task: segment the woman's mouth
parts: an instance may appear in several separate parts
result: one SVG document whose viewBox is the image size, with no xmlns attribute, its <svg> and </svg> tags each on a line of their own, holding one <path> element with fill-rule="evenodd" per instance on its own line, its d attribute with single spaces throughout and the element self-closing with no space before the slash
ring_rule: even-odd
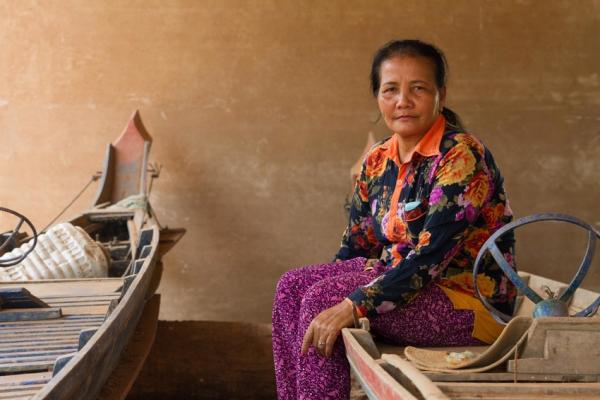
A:
<svg viewBox="0 0 600 400">
<path fill-rule="evenodd" d="M 416 118 L 416 116 L 410 115 L 399 115 L 401 116 L 393 117 L 394 120 L 405 121 L 411 120 L 415 118 Z"/>
</svg>

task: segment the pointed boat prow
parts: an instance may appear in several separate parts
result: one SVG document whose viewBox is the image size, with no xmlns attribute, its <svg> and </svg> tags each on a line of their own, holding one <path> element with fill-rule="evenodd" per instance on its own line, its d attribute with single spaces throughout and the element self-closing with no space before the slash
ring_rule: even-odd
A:
<svg viewBox="0 0 600 400">
<path fill-rule="evenodd" d="M 147 193 L 147 170 L 148 156 L 153 139 L 144 126 L 140 116 L 139 111 L 135 111 L 123 132 L 115 142 L 107 146 L 101 181 L 93 207 L 108 203 L 113 204 L 130 196 Z"/>
</svg>

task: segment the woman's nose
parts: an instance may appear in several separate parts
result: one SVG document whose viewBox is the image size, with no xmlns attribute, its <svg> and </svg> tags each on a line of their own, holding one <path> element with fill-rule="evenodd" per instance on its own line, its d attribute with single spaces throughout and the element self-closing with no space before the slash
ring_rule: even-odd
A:
<svg viewBox="0 0 600 400">
<path fill-rule="evenodd" d="M 398 91 L 398 95 L 396 101 L 396 107 L 399 108 L 405 108 L 409 107 L 412 103 L 410 96 L 408 92 L 404 90 Z"/>
</svg>

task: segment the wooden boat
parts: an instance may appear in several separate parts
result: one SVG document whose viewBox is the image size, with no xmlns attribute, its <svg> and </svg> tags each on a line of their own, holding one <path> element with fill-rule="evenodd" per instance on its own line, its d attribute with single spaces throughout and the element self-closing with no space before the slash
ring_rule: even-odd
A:
<svg viewBox="0 0 600 400">
<path fill-rule="evenodd" d="M 361 320 L 360 327 L 344 329 L 342 333 L 347 355 L 353 375 L 369 399 L 464 399 L 569 399 L 600 398 L 600 316 L 597 311 L 600 293 L 578 288 L 569 300 L 567 316 L 546 316 L 533 319 L 531 314 L 539 311 L 539 307 L 526 296 L 521 289 L 514 315 L 496 342 L 490 346 L 418 349 L 411 347 L 399 347 L 379 342 L 371 333 L 366 319 Z M 570 285 L 525 272 L 519 272 L 522 281 L 543 299 L 545 293 L 565 294 L 575 281 L 577 287 L 586 271 L 581 268 Z M 598 231 L 589 233 L 588 251 L 582 265 L 590 263 Z M 589 316 L 584 318 L 571 316 L 582 311 Z M 463 356 L 471 357 L 473 361 L 461 361 Z"/>
<path fill-rule="evenodd" d="M 169 229 L 161 226 L 147 200 L 153 179 L 157 177 L 159 171 L 155 168 L 148 169 L 148 156 L 152 140 L 136 112 L 121 135 L 114 144 L 108 145 L 101 182 L 92 208 L 71 221 L 73 225 L 80 227 L 102 245 L 109 257 L 108 278 L 59 279 L 18 282 L 0 281 L 0 385 L 0 398 L 71 399 L 124 398 L 140 369 L 153 341 L 158 316 L 159 296 L 154 293 L 160 281 L 162 266 L 161 258 L 185 233 L 185 229 Z M 11 308 L 9 294 L 16 292 L 43 306 L 29 309 Z M 132 196 L 142 202 L 133 206 L 121 203 Z M 118 369 L 124 369 L 126 373 L 116 376 Z"/>
</svg>

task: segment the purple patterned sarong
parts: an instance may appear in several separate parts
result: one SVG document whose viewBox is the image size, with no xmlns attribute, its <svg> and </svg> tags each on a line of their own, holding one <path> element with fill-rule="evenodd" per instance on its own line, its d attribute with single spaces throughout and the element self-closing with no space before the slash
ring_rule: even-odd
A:
<svg viewBox="0 0 600 400">
<path fill-rule="evenodd" d="M 312 265 L 289 271 L 282 276 L 277 285 L 272 314 L 273 330 L 273 349 L 278 399 L 283 400 L 308 399 L 348 399 L 350 391 L 349 365 L 346 359 L 341 334 L 337 339 L 332 356 L 328 358 L 322 357 L 312 347 L 306 356 L 300 356 L 300 350 L 303 336 L 313 318 L 322 311 L 337 304 L 357 288 L 365 285 L 384 271 L 378 270 L 364 272 L 365 258 L 355 258 L 344 262 Z M 432 283 L 426 287 L 408 304 L 393 311 L 370 318 L 371 331 L 386 340 L 399 345 L 430 346 L 446 346 L 479 345 L 483 343 L 471 337 L 474 321 L 473 311 L 467 310 L 456 310 L 441 289 Z"/>
</svg>

